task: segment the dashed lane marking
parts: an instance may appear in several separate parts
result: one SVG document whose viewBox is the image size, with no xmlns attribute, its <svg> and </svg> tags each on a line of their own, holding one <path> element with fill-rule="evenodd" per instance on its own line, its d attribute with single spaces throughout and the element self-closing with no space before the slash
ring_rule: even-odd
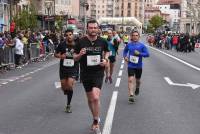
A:
<svg viewBox="0 0 200 134">
<path fill-rule="evenodd" d="M 61 83 L 59 82 L 55 82 L 54 84 L 56 88 L 61 88 Z"/>
<path fill-rule="evenodd" d="M 123 63 L 120 67 L 120 69 L 123 69 L 124 68 L 124 64 Z"/>
<path fill-rule="evenodd" d="M 58 63 L 59 62 L 53 62 L 49 64 L 35 70 L 21 75 L 13 78 L 14 77 L 7 79 L 0 79 L 0 86 L 8 84 L 10 82 L 12 82 L 25 77 L 30 78 L 26 76 L 28 76 L 37 72 L 44 69 L 49 67 Z M 1 82 L 2 81 L 4 82 Z"/>
<path fill-rule="evenodd" d="M 118 76 L 122 76 L 123 70 L 120 70 Z"/>
<path fill-rule="evenodd" d="M 121 79 L 122 78 L 117 78 L 117 80 L 115 84 L 115 87 L 119 87 Z"/>
<path fill-rule="evenodd" d="M 28 80 L 32 79 L 32 77 L 25 77 L 27 78 L 22 78 L 24 79 L 20 80 L 20 82 L 24 82 Z"/>
<path fill-rule="evenodd" d="M 4 83 L 0 83 L 4 85 L 8 84 L 8 82 L 2 82 Z"/>
</svg>

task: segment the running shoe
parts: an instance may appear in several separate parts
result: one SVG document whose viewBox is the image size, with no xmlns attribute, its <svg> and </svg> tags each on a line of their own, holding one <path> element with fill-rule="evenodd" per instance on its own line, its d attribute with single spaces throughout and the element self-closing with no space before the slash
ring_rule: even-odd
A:
<svg viewBox="0 0 200 134">
<path fill-rule="evenodd" d="M 100 125 L 100 118 L 97 119 L 99 120 L 95 120 L 94 118 L 92 125 L 91 126 L 91 130 L 95 130 L 97 128 L 101 128 L 99 127 Z"/>
<path fill-rule="evenodd" d="M 111 85 L 113 81 L 112 78 L 112 77 L 107 78 L 109 79 L 110 83 Z"/>
<path fill-rule="evenodd" d="M 68 105 L 66 106 L 65 107 L 65 112 L 68 113 L 72 113 L 71 106 L 72 105 Z"/>
<path fill-rule="evenodd" d="M 99 127 L 94 129 L 95 134 L 101 134 L 101 131 Z"/>
<path fill-rule="evenodd" d="M 109 77 L 106 77 L 105 79 L 105 83 L 107 83 L 109 79 Z"/>
<path fill-rule="evenodd" d="M 134 96 L 132 95 L 130 95 L 128 101 L 130 102 L 128 103 L 132 103 L 131 104 L 135 102 Z"/>
<path fill-rule="evenodd" d="M 135 93 L 136 96 L 139 95 L 139 88 L 136 88 Z"/>
</svg>

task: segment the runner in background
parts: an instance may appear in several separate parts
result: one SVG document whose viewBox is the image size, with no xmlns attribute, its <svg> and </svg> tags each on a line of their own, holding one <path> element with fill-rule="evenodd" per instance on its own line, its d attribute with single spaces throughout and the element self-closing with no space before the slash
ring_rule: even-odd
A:
<svg viewBox="0 0 200 134">
<path fill-rule="evenodd" d="M 72 112 L 71 107 L 71 102 L 73 94 L 73 90 L 74 84 L 78 74 L 78 63 L 74 61 L 73 57 L 75 44 L 73 37 L 73 31 L 71 30 L 67 30 L 65 33 L 66 39 L 65 41 L 60 43 L 56 49 L 55 53 L 55 57 L 60 59 L 60 67 L 59 72 L 61 84 L 61 88 L 65 96 L 67 96 L 66 99 L 65 108 L 65 112 L 70 113 Z"/>
</svg>

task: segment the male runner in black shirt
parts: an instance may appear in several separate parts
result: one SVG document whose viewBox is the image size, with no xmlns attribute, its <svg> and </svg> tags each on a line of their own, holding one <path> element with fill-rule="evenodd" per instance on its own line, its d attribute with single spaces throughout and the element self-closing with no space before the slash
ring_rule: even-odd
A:
<svg viewBox="0 0 200 134">
<path fill-rule="evenodd" d="M 64 95 L 67 95 L 67 102 L 65 106 L 65 112 L 69 113 L 73 112 L 71 110 L 71 105 L 70 105 L 73 94 L 73 86 L 76 78 L 78 74 L 78 63 L 74 61 L 73 57 L 75 44 L 73 37 L 73 32 L 72 30 L 68 30 L 65 32 L 66 40 L 67 41 L 61 42 L 56 49 L 55 56 L 56 58 L 60 58 L 60 68 L 59 72 L 61 84 L 61 87 L 64 93 Z"/>
<path fill-rule="evenodd" d="M 93 20 L 92 20 L 87 23 L 87 36 L 80 39 L 78 43 L 76 44 L 74 58 L 76 61 L 80 60 L 80 65 L 82 82 L 85 89 L 88 100 L 88 104 L 92 114 L 94 121 L 93 119 L 92 130 L 100 129 L 99 128 L 99 122 L 100 102 L 100 91 L 102 86 L 105 66 L 107 65 L 109 53 L 108 46 L 107 42 L 102 38 L 97 36 L 98 35 L 99 27 L 97 21 Z"/>
</svg>

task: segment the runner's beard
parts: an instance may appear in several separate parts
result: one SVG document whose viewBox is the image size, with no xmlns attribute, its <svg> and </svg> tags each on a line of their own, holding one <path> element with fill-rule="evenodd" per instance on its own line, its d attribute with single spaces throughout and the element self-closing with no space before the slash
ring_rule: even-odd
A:
<svg viewBox="0 0 200 134">
<path fill-rule="evenodd" d="M 88 35 L 92 37 L 97 36 L 97 32 L 92 32 L 88 34 Z"/>
<path fill-rule="evenodd" d="M 67 39 L 67 42 L 71 44 L 73 41 L 72 39 Z"/>
</svg>

